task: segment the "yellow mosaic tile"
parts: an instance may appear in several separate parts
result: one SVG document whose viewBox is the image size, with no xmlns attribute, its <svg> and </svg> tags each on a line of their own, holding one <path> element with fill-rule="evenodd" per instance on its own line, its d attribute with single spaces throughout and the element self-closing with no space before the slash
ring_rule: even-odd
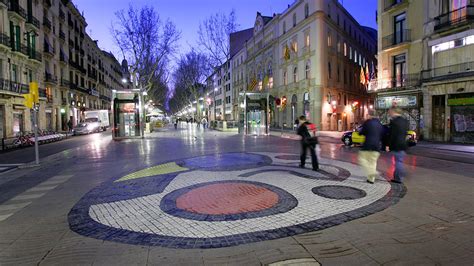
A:
<svg viewBox="0 0 474 266">
<path fill-rule="evenodd" d="M 123 181 L 136 179 L 150 176 L 166 174 L 185 171 L 189 169 L 182 167 L 178 165 L 174 162 L 170 162 L 170 163 L 161 164 L 156 166 L 151 167 L 132 173 L 121 178 L 115 181 L 115 182 L 119 182 Z"/>
</svg>

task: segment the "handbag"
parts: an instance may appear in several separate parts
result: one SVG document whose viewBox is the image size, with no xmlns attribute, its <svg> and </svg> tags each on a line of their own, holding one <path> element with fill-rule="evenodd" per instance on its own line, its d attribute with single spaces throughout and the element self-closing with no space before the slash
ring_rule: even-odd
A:
<svg viewBox="0 0 474 266">
<path fill-rule="evenodd" d="M 305 140 L 306 144 L 310 145 L 314 145 L 319 144 L 318 137 L 314 136 L 312 137 L 306 138 Z"/>
</svg>

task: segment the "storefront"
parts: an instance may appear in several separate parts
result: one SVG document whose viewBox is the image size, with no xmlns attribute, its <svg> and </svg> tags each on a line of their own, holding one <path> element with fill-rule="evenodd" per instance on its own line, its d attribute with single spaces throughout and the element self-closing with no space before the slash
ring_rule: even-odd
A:
<svg viewBox="0 0 474 266">
<path fill-rule="evenodd" d="M 454 94 L 448 95 L 447 103 L 450 108 L 450 125 L 449 123 L 451 138 L 451 142 L 468 143 L 474 143 L 474 93 L 466 93 L 462 94 Z"/>
<path fill-rule="evenodd" d="M 422 102 L 421 95 L 417 93 L 415 94 L 399 95 L 395 96 L 385 95 L 378 95 L 375 101 L 375 106 L 376 112 L 380 119 L 383 124 L 390 124 L 390 118 L 388 113 L 388 109 L 392 107 L 396 107 L 400 108 L 403 112 L 403 116 L 408 120 L 409 124 L 409 130 L 413 130 L 419 133 L 420 131 L 420 109 L 422 106 Z"/>
</svg>

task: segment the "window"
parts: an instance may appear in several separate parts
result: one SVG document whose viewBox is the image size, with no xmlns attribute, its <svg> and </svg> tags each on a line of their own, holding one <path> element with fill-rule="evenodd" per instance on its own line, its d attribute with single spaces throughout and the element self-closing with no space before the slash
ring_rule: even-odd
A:
<svg viewBox="0 0 474 266">
<path fill-rule="evenodd" d="M 347 73 L 345 68 L 343 71 L 344 84 L 346 85 L 347 83 Z"/>
<path fill-rule="evenodd" d="M 330 31 L 328 31 L 327 34 L 327 39 L 328 47 L 331 47 L 332 45 L 332 35 Z"/>
<path fill-rule="evenodd" d="M 331 79 L 332 77 L 331 63 L 329 61 L 328 63 L 328 79 Z"/>
<path fill-rule="evenodd" d="M 226 99 L 226 104 L 230 104 L 231 102 L 231 96 L 227 96 Z"/>
<path fill-rule="evenodd" d="M 18 72 L 17 65 L 13 64 L 11 64 L 11 78 L 10 76 L 11 81 L 16 82 L 18 82 Z"/>
<path fill-rule="evenodd" d="M 399 87 L 403 86 L 405 82 L 406 68 L 406 55 L 404 54 L 400 54 L 402 55 L 397 55 L 393 57 L 393 87 Z"/>
<path fill-rule="evenodd" d="M 306 32 L 305 33 L 305 46 L 308 47 L 310 46 L 310 38 L 309 31 L 308 31 Z"/>
<path fill-rule="evenodd" d="M 308 18 L 309 14 L 309 7 L 307 3 L 306 2 L 304 10 L 305 14 L 305 18 Z"/>
<path fill-rule="evenodd" d="M 296 13 L 294 13 L 293 16 L 293 27 L 296 27 L 296 21 L 297 23 L 296 17 Z"/>
<path fill-rule="evenodd" d="M 348 57 L 347 56 L 347 45 L 345 41 L 343 45 L 344 47 L 343 46 L 344 52 L 344 56 Z"/>
<path fill-rule="evenodd" d="M 405 41 L 407 37 L 405 33 L 406 29 L 406 14 L 404 13 L 402 13 L 394 17 L 394 35 L 393 44 L 397 44 L 401 43 Z"/>
<path fill-rule="evenodd" d="M 292 48 L 293 52 L 297 53 L 298 51 L 298 47 L 297 38 L 295 38 L 297 37 L 293 38 L 292 44 Z"/>
<path fill-rule="evenodd" d="M 310 79 L 310 70 L 311 64 L 309 60 L 308 60 L 305 67 L 305 79 Z"/>
<path fill-rule="evenodd" d="M 352 46 L 351 48 L 349 45 L 349 59 L 352 60 L 353 56 Z"/>
<path fill-rule="evenodd" d="M 273 76 L 272 67 L 272 62 L 269 62 L 268 67 L 267 73 L 269 77 L 272 77 Z"/>
<path fill-rule="evenodd" d="M 341 43 L 339 35 L 337 38 L 337 53 L 340 53 L 341 51 Z"/>
<path fill-rule="evenodd" d="M 337 64 L 337 82 L 340 82 L 340 66 L 341 65 Z"/>
<path fill-rule="evenodd" d="M 283 81 L 284 85 L 287 85 L 288 84 L 287 75 L 287 71 L 284 71 L 283 76 Z"/>
<path fill-rule="evenodd" d="M 293 70 L 293 82 L 297 82 L 298 79 L 297 74 L 297 68 L 296 66 Z"/>
<path fill-rule="evenodd" d="M 283 21 L 283 34 L 287 33 L 286 32 L 286 23 L 287 22 Z"/>
</svg>

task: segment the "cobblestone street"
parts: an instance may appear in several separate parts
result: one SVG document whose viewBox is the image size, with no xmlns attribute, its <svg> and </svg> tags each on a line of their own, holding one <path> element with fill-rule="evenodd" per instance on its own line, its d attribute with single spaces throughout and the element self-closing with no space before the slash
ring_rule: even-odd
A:
<svg viewBox="0 0 474 266">
<path fill-rule="evenodd" d="M 445 165 L 445 160 L 409 155 L 406 162 L 410 173 L 404 185 L 391 183 L 391 157 L 384 153 L 378 166 L 382 176 L 373 185 L 367 183 L 356 161 L 358 148 L 341 148 L 341 144 L 329 142 L 322 143 L 321 171 L 310 171 L 309 160 L 306 170 L 298 167 L 299 146 L 296 141 L 275 136 L 263 137 L 244 136 L 183 126 L 177 130 L 167 129 L 152 134 L 145 139 L 111 142 L 108 135 L 95 135 L 87 145 L 81 145 L 47 157 L 39 168 L 18 169 L 0 174 L 0 191 L 10 191 L 0 195 L 0 265 L 34 264 L 155 265 L 208 265 L 235 264 L 260 265 L 295 259 L 310 259 L 324 265 L 350 264 L 355 265 L 400 265 L 427 264 L 472 265 L 474 258 L 474 210 L 472 206 L 474 164 L 450 162 L 450 169 L 440 172 L 436 168 Z"/>
</svg>

